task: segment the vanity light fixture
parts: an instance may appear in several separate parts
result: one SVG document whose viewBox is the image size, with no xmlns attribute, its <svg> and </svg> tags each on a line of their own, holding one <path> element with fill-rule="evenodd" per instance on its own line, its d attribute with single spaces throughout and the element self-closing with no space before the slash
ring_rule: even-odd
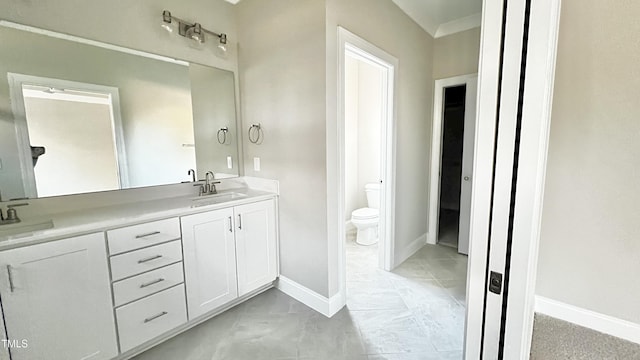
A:
<svg viewBox="0 0 640 360">
<path fill-rule="evenodd" d="M 227 35 L 223 33 L 218 34 L 202 27 L 200 23 L 190 23 L 174 16 L 168 10 L 164 10 L 162 14 L 162 20 L 161 27 L 170 33 L 172 33 L 177 26 L 178 34 L 194 41 L 198 44 L 203 44 L 206 38 L 204 33 L 214 36 L 218 38 L 218 49 L 224 53 L 227 51 Z"/>
</svg>

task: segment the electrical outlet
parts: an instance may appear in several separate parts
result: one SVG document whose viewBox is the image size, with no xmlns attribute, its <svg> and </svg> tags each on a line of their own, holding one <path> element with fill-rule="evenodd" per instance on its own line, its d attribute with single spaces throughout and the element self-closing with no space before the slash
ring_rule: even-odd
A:
<svg viewBox="0 0 640 360">
<path fill-rule="evenodd" d="M 260 163 L 260 158 L 258 157 L 254 157 L 254 171 L 260 171 L 261 164 Z"/>
</svg>

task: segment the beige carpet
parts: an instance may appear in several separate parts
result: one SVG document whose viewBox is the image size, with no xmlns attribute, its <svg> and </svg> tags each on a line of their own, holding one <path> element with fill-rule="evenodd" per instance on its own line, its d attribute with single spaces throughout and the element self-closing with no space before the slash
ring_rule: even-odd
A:
<svg viewBox="0 0 640 360">
<path fill-rule="evenodd" d="M 537 360 L 576 359 L 583 360 L 629 360 L 640 359 L 640 345 L 604 334 L 547 316 L 536 314 L 535 319 L 531 355 L 530 360 Z"/>
</svg>

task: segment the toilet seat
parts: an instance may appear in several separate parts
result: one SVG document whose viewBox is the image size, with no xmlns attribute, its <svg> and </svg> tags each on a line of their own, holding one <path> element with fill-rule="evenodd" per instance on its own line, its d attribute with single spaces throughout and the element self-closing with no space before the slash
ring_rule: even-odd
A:
<svg viewBox="0 0 640 360">
<path fill-rule="evenodd" d="M 369 208 L 361 208 L 352 212 L 352 219 L 357 220 L 369 220 L 378 218 L 379 214 L 379 209 Z"/>
</svg>

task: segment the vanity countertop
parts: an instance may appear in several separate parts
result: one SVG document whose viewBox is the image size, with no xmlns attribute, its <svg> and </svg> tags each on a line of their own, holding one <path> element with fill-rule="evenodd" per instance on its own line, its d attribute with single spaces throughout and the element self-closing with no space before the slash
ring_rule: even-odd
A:
<svg viewBox="0 0 640 360">
<path fill-rule="evenodd" d="M 186 196 L 161 199 L 100 207 L 56 214 L 40 218 L 24 219 L 22 224 L 26 227 L 33 223 L 35 228 L 40 224 L 47 224 L 46 229 L 36 230 L 29 229 L 24 232 L 14 232 L 7 234 L 1 234 L 7 231 L 0 227 L 0 251 L 76 236 L 108 230 L 152 221 L 204 212 L 273 198 L 277 196 L 275 193 L 244 188 L 221 191 L 216 195 L 198 197 Z M 234 199 L 233 194 L 242 194 Z"/>
</svg>

